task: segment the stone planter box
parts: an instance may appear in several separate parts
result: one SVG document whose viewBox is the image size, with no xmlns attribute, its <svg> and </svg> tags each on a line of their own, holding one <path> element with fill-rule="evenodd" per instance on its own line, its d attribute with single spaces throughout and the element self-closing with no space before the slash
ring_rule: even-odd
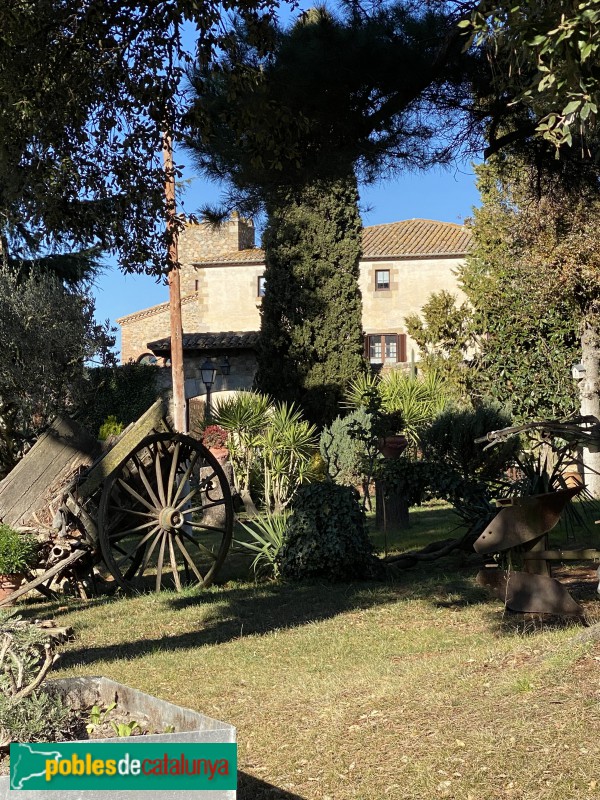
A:
<svg viewBox="0 0 600 800">
<path fill-rule="evenodd" d="M 129 712 L 133 719 L 142 718 L 148 721 L 149 726 L 161 730 L 170 725 L 174 726 L 176 733 L 143 736 L 143 741 L 161 743 L 236 743 L 236 728 L 230 725 L 189 709 L 172 704 L 103 677 L 64 678 L 50 683 L 63 694 L 65 702 L 73 708 L 98 704 L 104 706 L 116 700 L 119 706 Z M 96 791 L 92 790 L 78 791 L 9 791 L 9 776 L 0 776 L 0 800 L 110 800 L 124 792 Z M 139 790 L 126 792 L 127 796 L 124 800 L 205 800 L 235 800 L 237 792 L 219 790 L 197 791 L 165 791 Z M 112 738 L 101 741 L 119 742 L 123 739 Z"/>
</svg>

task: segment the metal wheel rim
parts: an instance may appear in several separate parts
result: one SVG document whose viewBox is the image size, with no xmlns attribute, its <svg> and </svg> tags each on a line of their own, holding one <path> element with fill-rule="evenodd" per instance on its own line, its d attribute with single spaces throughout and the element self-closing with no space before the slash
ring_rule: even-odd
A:
<svg viewBox="0 0 600 800">
<path fill-rule="evenodd" d="M 105 482 L 99 509 L 99 536 L 101 552 L 107 567 L 121 588 L 127 591 L 139 588 L 152 572 L 156 591 L 166 588 L 182 589 L 184 585 L 208 586 L 213 581 L 229 550 L 233 526 L 233 509 L 229 485 L 221 465 L 201 443 L 186 435 L 165 433 L 146 437 L 128 454 Z M 219 514 L 220 524 L 212 525 L 205 519 L 211 511 Z"/>
</svg>

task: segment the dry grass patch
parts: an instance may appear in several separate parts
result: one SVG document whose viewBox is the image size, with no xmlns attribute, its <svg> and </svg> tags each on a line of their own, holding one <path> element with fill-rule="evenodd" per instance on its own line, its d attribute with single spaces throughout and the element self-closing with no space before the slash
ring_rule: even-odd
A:
<svg viewBox="0 0 600 800">
<path fill-rule="evenodd" d="M 541 620 L 510 617 L 475 584 L 476 564 L 459 558 L 404 572 L 397 583 L 270 585 L 234 583 L 201 594 L 147 596 L 53 606 L 32 604 L 26 612 L 41 616 L 53 612 L 78 633 L 60 663 L 61 674 L 102 674 L 237 725 L 239 738 L 240 800 L 436 800 L 586 800 L 600 797 L 598 770 L 600 707 L 600 646 L 574 646 L 571 639 L 578 629 Z"/>
</svg>

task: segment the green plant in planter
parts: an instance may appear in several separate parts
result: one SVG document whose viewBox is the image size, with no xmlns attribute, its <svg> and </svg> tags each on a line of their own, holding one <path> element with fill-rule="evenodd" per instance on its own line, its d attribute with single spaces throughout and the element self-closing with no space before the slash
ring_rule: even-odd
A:
<svg viewBox="0 0 600 800">
<path fill-rule="evenodd" d="M 38 543 L 35 537 L 29 534 L 20 533 L 4 524 L 0 524 L 0 575 L 7 575 L 20 574 L 35 563 L 38 550 Z"/>
<path fill-rule="evenodd" d="M 48 634 L 26 621 L 0 610 L 0 752 L 12 742 L 45 741 L 68 738 L 70 725 L 69 721 L 70 711 L 58 696 L 40 688 L 55 660 L 56 643 Z"/>
</svg>

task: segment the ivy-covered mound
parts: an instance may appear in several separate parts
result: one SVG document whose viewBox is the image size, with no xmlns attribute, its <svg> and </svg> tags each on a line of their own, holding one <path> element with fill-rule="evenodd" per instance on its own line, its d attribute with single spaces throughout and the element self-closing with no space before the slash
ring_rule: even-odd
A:
<svg viewBox="0 0 600 800">
<path fill-rule="evenodd" d="M 354 488 L 327 482 L 300 487 L 288 524 L 284 543 L 279 555 L 280 574 L 284 578 L 297 580 L 314 577 L 320 577 L 335 581 L 341 581 L 362 578 L 377 577 L 383 569 L 381 562 L 373 555 L 372 545 L 368 537 L 364 512 L 360 505 L 358 494 Z"/>
</svg>

